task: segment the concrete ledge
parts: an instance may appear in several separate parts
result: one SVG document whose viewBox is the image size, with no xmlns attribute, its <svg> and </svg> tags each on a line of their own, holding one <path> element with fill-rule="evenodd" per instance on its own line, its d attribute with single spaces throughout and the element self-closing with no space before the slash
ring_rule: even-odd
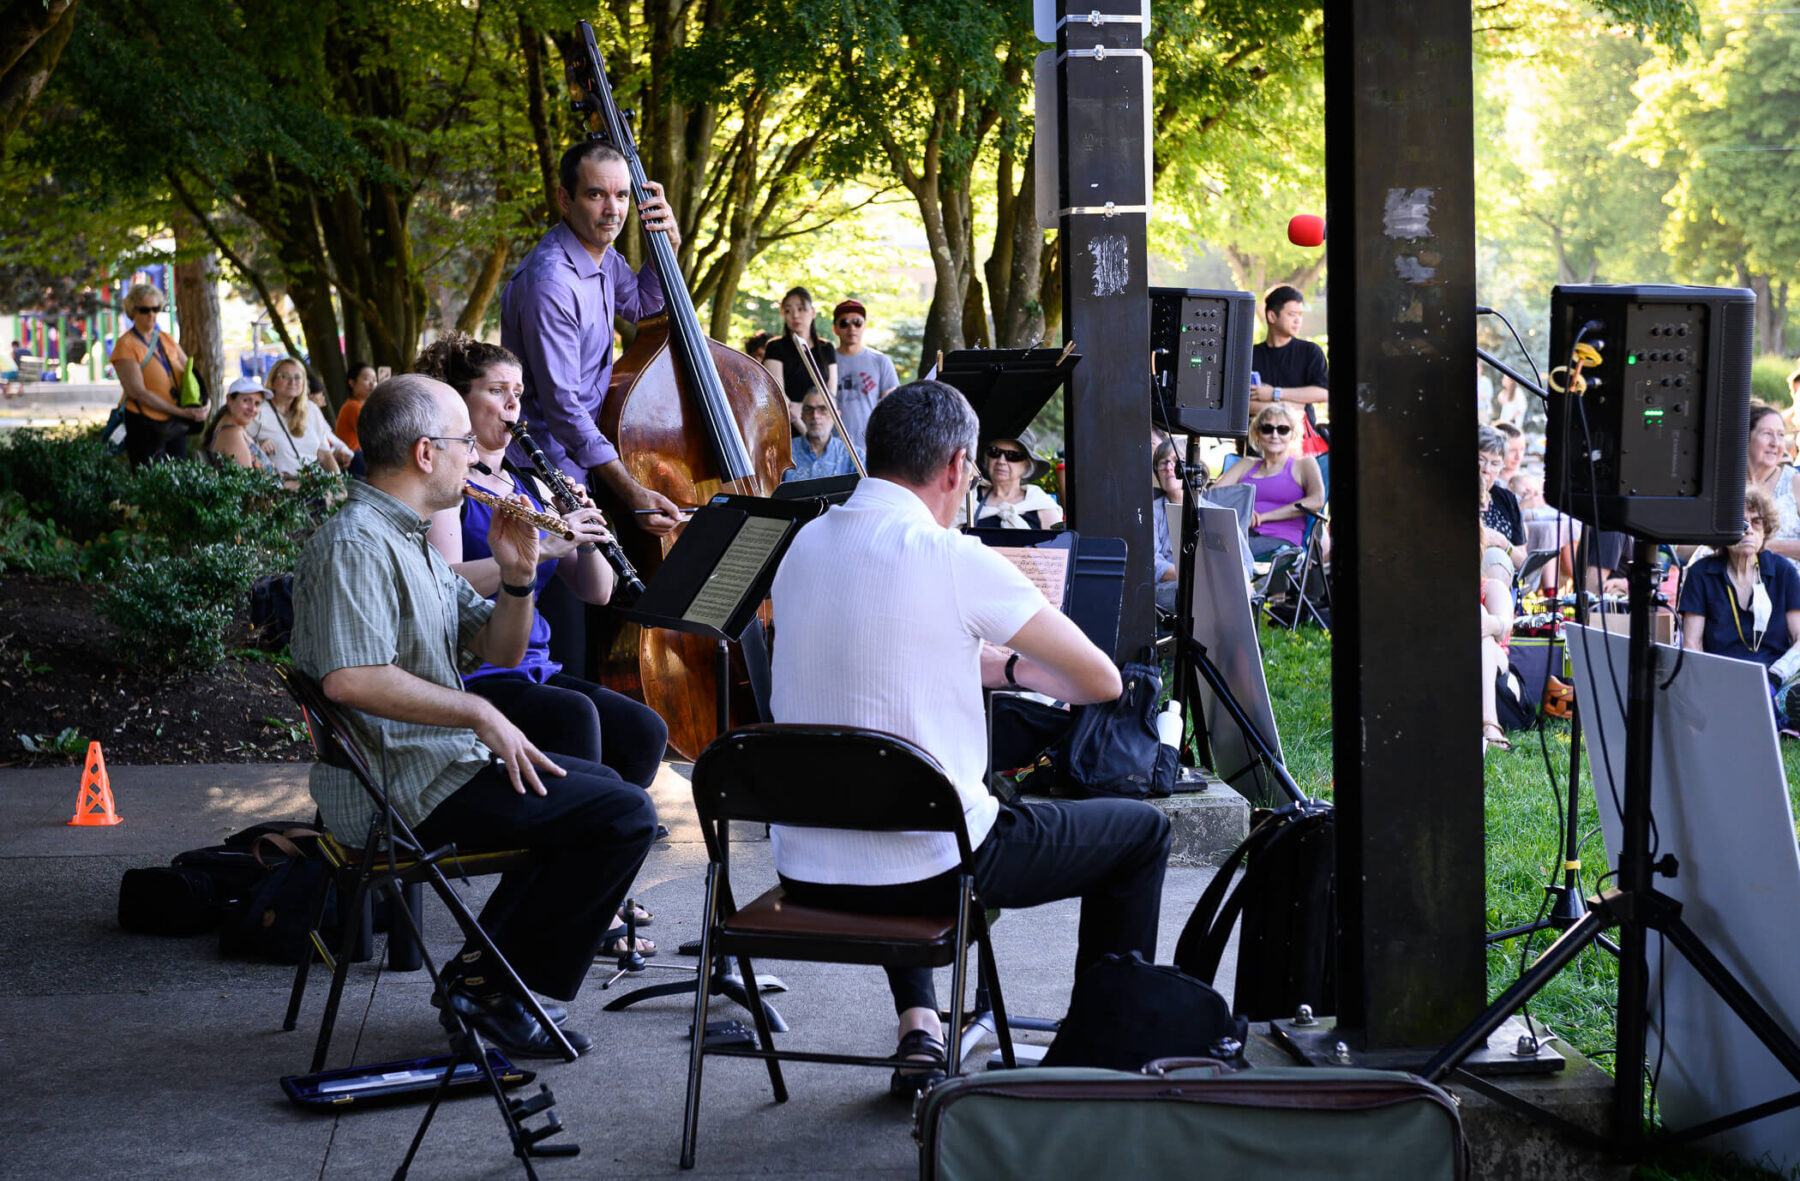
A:
<svg viewBox="0 0 1800 1181">
<path fill-rule="evenodd" d="M 1172 836 L 1169 864 L 1184 866 L 1218 866 L 1247 836 L 1250 807 L 1246 799 L 1228 786 L 1215 781 L 1206 791 L 1179 794 L 1149 801 L 1165 812 L 1171 822 Z"/>
<path fill-rule="evenodd" d="M 1452 1083 L 1446 1086 L 1460 1102 L 1462 1120 L 1472 1156 L 1472 1176 L 1483 1181 L 1535 1181 L 1578 1177 L 1588 1181 L 1627 1181 L 1634 1166 L 1572 1144 L 1554 1131 L 1469 1088 Z M 1611 1132 L 1613 1079 L 1558 1038 L 1554 1048 L 1568 1060 L 1565 1069 L 1553 1075 L 1518 1077 L 1492 1080 L 1512 1094 L 1583 1129 L 1602 1136 Z"/>
</svg>

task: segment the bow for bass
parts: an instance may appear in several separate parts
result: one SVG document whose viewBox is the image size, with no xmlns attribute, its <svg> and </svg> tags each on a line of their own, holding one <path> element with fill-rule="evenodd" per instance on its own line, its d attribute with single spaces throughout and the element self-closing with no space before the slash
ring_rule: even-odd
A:
<svg viewBox="0 0 1800 1181">
<path fill-rule="evenodd" d="M 707 432 L 724 482 L 731 483 L 755 476 L 755 466 L 734 417 L 722 381 L 703 334 L 697 330 L 700 322 L 665 230 L 645 230 L 649 259 L 663 285 L 672 321 L 693 325 L 696 331 L 673 334 L 672 343 L 684 376 L 707 423 Z M 628 168 L 634 200 L 640 205 L 650 197 L 646 176 L 627 122 L 617 108 L 591 25 L 583 19 L 579 25 L 583 57 L 568 71 L 576 95 L 570 105 L 589 116 L 590 139 L 600 139 L 623 154 Z"/>
<path fill-rule="evenodd" d="M 814 358 L 810 343 L 794 334 L 795 349 L 815 388 L 824 398 L 837 430 L 851 454 L 851 459 L 859 477 L 867 478 L 867 471 L 854 443 L 850 440 L 842 419 L 833 393 L 828 389 Z"/>
</svg>

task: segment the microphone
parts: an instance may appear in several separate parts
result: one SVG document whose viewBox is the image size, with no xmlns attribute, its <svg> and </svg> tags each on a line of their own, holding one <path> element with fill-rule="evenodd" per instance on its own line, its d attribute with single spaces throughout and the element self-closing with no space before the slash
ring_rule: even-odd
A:
<svg viewBox="0 0 1800 1181">
<path fill-rule="evenodd" d="M 1301 214 L 1290 219 L 1287 229 L 1287 235 L 1290 242 L 1301 247 L 1318 247 L 1326 242 L 1326 224 L 1324 218 L 1317 215 Z"/>
</svg>

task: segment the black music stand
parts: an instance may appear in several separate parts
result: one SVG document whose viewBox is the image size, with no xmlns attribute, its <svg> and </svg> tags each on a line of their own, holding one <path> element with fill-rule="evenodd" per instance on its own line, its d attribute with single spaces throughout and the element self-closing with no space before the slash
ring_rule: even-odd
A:
<svg viewBox="0 0 1800 1181">
<path fill-rule="evenodd" d="M 1027 428 L 1080 362 L 1082 356 L 1071 348 L 967 349 L 946 353 L 937 378 L 963 393 L 979 416 L 981 439 L 1014 438 Z"/>
<path fill-rule="evenodd" d="M 721 735 L 729 729 L 730 644 L 737 641 L 749 657 L 761 644 L 744 645 L 745 635 L 758 625 L 757 610 L 767 596 L 779 562 L 801 525 L 823 513 L 827 502 L 821 498 L 783 499 L 720 495 L 695 511 L 673 547 L 633 605 L 617 608 L 618 615 L 643 625 L 708 637 L 716 641 L 718 666 L 717 725 Z M 605 1005 L 607 1011 L 621 1011 L 644 999 L 695 992 L 698 978 L 641 987 Z M 748 1010 L 750 1000 L 740 980 L 730 974 L 733 961 L 724 957 L 710 983 L 711 994 L 725 996 Z M 765 1001 L 761 1005 L 772 1029 L 782 1033 L 789 1029 L 778 1013 Z M 691 970 L 671 965 L 642 965 L 681 971 Z M 751 669 L 752 685 L 758 682 L 757 670 Z M 767 685 L 767 669 L 763 669 L 760 683 Z"/>
</svg>

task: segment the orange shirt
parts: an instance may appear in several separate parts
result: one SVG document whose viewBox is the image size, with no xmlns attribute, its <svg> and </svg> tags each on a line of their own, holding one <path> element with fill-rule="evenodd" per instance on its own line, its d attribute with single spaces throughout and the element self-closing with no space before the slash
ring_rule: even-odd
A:
<svg viewBox="0 0 1800 1181">
<path fill-rule="evenodd" d="M 159 347 L 172 369 L 165 367 L 161 360 L 152 359 L 148 366 L 141 365 L 147 354 L 147 345 L 134 329 L 127 328 L 117 339 L 110 358 L 115 374 L 127 366 L 140 372 L 146 389 L 173 402 L 178 398 L 176 377 L 185 371 L 189 359 L 174 338 L 165 332 L 158 332 Z M 165 421 L 171 416 L 145 405 L 139 405 L 122 396 L 120 404 L 152 420 Z"/>
<path fill-rule="evenodd" d="M 356 426 L 363 404 L 363 399 L 351 398 L 344 403 L 340 409 L 335 426 L 335 433 L 352 451 L 360 450 L 360 446 Z"/>
</svg>

